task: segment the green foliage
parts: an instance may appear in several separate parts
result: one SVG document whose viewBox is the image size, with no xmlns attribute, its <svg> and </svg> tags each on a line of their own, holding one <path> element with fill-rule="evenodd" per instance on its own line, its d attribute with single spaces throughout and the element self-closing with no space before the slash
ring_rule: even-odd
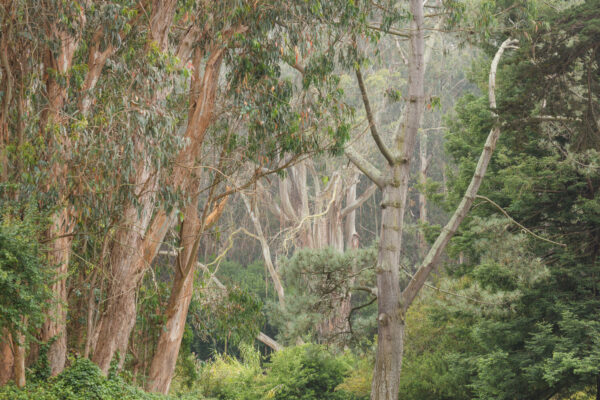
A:
<svg viewBox="0 0 600 400">
<path fill-rule="evenodd" d="M 340 302 L 349 296 L 355 287 L 373 286 L 376 251 L 374 247 L 340 253 L 330 248 L 316 250 L 306 249 L 299 250 L 289 259 L 282 262 L 282 277 L 285 283 L 287 292 L 285 308 L 273 305 L 276 310 L 273 318 L 279 328 L 282 337 L 291 342 L 298 337 L 309 337 L 317 335 L 317 328 L 319 324 L 333 317 L 338 313 Z M 349 332 L 334 338 L 320 338 L 346 343 Z M 354 300 L 354 304 L 360 305 L 368 302 L 373 299 L 365 296 Z M 351 324 L 360 315 L 352 315 Z M 356 335 L 364 334 L 362 331 Z"/>
<path fill-rule="evenodd" d="M 515 220 L 532 230 L 537 236 L 524 231 L 488 202 L 481 200 L 453 242 L 451 255 L 462 253 L 466 262 L 449 268 L 449 272 L 457 279 L 452 287 L 477 291 L 502 306 L 499 310 L 481 313 L 468 306 L 446 308 L 445 319 L 465 326 L 460 343 L 472 343 L 471 347 L 459 354 L 446 347 L 444 360 L 458 357 L 468 362 L 453 365 L 462 386 L 469 388 L 471 397 L 485 399 L 563 398 L 595 390 L 597 370 L 600 299 L 598 295 L 598 186 L 597 120 L 598 106 L 598 64 L 594 60 L 598 39 L 597 22 L 591 10 L 598 8 L 598 1 L 590 1 L 544 17 L 552 22 L 549 27 L 536 26 L 520 41 L 521 48 L 499 71 L 498 100 L 502 134 L 480 193 L 490 198 Z M 459 164 L 459 171 L 453 178 L 453 203 L 463 193 L 474 168 L 480 147 L 493 122 L 486 98 L 471 96 L 463 99 L 456 110 L 458 117 L 450 121 L 447 148 Z M 437 350 L 430 350 L 418 357 L 418 364 Z M 440 379 L 431 389 L 440 390 L 443 386 Z M 484 73 L 474 74 L 483 83 Z M 452 333 L 446 327 L 444 336 Z"/>
<path fill-rule="evenodd" d="M 221 356 L 217 356 L 213 361 L 202 367 L 200 385 L 205 396 L 223 400 L 249 400 L 270 399 L 293 400 L 315 400 L 319 399 L 336 400 L 356 400 L 360 398 L 349 392 L 338 388 L 350 372 L 355 360 L 349 356 L 334 356 L 321 346 L 313 345 L 303 345 L 288 348 L 273 354 L 270 362 L 261 369 L 259 354 L 247 346 L 243 352 L 243 361 Z"/>
<path fill-rule="evenodd" d="M 108 379 L 104 377 L 98 367 L 89 360 L 84 358 L 74 359 L 72 365 L 59 375 L 46 381 L 39 381 L 29 384 L 23 389 L 19 389 L 11 384 L 0 388 L 0 399 L 13 400 L 160 400 L 181 399 L 196 400 L 200 398 L 196 396 L 187 396 L 181 397 L 156 395 L 147 393 L 137 387 L 129 385 L 116 375 Z"/>
<path fill-rule="evenodd" d="M 343 358 L 334 358 L 322 347 L 314 345 L 305 345 L 291 348 L 274 354 L 268 367 L 270 370 L 264 384 L 270 389 L 266 392 L 274 399 L 278 400 L 349 399 L 349 394 L 335 391 L 336 387 L 342 383 L 351 368 Z"/>
<path fill-rule="evenodd" d="M 48 286 L 51 281 L 51 270 L 42 264 L 40 250 L 40 245 L 36 240 L 41 226 L 44 226 L 39 213 L 32 207 L 27 207 L 24 211 L 24 216 L 22 220 L 10 219 L 8 210 L 3 209 L 0 221 L 0 330 L 6 329 L 10 332 L 19 332 L 28 335 L 34 332 L 46 318 L 47 304 L 50 300 L 51 294 Z"/>
<path fill-rule="evenodd" d="M 192 325 L 197 336 L 204 340 L 210 338 L 214 341 L 225 341 L 225 353 L 229 346 L 236 346 L 243 342 L 252 341 L 259 332 L 264 323 L 265 318 L 262 312 L 263 304 L 257 296 L 237 286 L 233 286 L 226 289 L 210 288 L 202 293 L 191 305 L 188 319 Z"/>
</svg>

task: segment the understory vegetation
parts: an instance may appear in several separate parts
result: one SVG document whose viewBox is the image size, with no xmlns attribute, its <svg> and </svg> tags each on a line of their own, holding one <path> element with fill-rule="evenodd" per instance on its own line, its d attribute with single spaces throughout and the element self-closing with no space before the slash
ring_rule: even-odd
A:
<svg viewBox="0 0 600 400">
<path fill-rule="evenodd" d="M 96 1 L 0 0 L 0 400 L 600 400 L 600 0 L 100 0 Z"/>
</svg>

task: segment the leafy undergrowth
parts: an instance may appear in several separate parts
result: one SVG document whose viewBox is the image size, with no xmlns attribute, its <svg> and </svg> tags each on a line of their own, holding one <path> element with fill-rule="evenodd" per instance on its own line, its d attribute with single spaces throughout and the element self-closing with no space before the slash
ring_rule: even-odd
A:
<svg viewBox="0 0 600 400">
<path fill-rule="evenodd" d="M 12 384 L 0 388 L 0 400 L 196 400 L 260 400 L 264 399 L 283 400 L 362 400 L 367 398 L 367 392 L 358 383 L 362 382 L 360 363 L 352 354 L 334 355 L 321 346 L 308 344 L 300 346 L 291 347 L 272 355 L 270 362 L 261 362 L 260 354 L 250 346 L 242 350 L 242 360 L 224 356 L 217 356 L 210 362 L 196 365 L 197 373 L 190 385 L 182 385 L 177 378 L 172 391 L 178 393 L 167 396 L 147 393 L 141 389 L 126 382 L 119 376 L 104 377 L 97 366 L 87 359 L 76 359 L 73 364 L 57 377 L 46 379 L 31 379 L 24 389 L 18 389 Z"/>
<path fill-rule="evenodd" d="M 140 389 L 125 382 L 119 376 L 104 377 L 98 367 L 87 359 L 82 358 L 75 360 L 72 366 L 56 377 L 47 380 L 29 381 L 24 389 L 19 389 L 12 383 L 0 388 L 0 400 L 172 400 L 176 399 L 195 400 L 200 397 L 191 395 L 183 397 L 165 396 L 147 393 Z"/>
<path fill-rule="evenodd" d="M 322 346 L 308 344 L 300 346 L 290 347 L 272 355 L 270 363 L 261 366 L 259 354 L 251 348 L 242 349 L 242 360 L 219 356 L 201 368 L 200 378 L 196 387 L 206 398 L 224 400 L 255 400 L 264 399 L 287 400 L 361 400 L 366 398 L 361 392 L 352 390 L 352 385 L 344 384 L 350 379 L 354 378 L 353 372 L 358 361 L 351 355 L 334 356 Z"/>
</svg>

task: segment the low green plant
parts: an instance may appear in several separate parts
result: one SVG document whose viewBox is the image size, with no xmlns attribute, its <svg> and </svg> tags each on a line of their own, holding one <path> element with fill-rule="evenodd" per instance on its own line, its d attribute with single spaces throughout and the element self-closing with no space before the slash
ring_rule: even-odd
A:
<svg viewBox="0 0 600 400">
<path fill-rule="evenodd" d="M 263 399 L 286 400 L 357 400 L 363 398 L 352 391 L 347 391 L 344 386 L 340 386 L 350 375 L 357 360 L 348 355 L 333 355 L 323 346 L 307 344 L 306 345 L 290 347 L 273 354 L 270 361 L 261 366 L 260 354 L 250 347 L 244 347 L 242 361 L 226 356 L 216 356 L 214 360 L 203 367 L 201 375 L 201 392 L 205 396 L 222 400 L 256 400 Z"/>
<path fill-rule="evenodd" d="M 38 380 L 27 384 L 25 388 L 19 389 L 12 383 L 0 388 L 0 400 L 172 400 L 176 399 L 189 400 L 198 400 L 202 397 L 189 395 L 183 396 L 166 396 L 148 393 L 139 388 L 127 383 L 117 375 L 113 375 L 109 378 L 104 377 L 98 367 L 85 357 L 72 360 L 72 365 L 56 377 L 45 380 Z"/>
</svg>

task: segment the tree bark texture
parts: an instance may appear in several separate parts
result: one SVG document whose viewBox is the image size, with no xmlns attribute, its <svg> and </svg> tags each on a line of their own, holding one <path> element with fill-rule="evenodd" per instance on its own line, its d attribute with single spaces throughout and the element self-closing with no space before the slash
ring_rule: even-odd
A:
<svg viewBox="0 0 600 400">
<path fill-rule="evenodd" d="M 55 268 L 56 281 L 52 283 L 51 288 L 56 302 L 53 307 L 48 318 L 42 327 L 41 336 L 44 342 L 52 341 L 47 354 L 52 377 L 58 375 L 64 368 L 66 360 L 67 346 L 67 334 L 66 330 L 67 316 L 67 290 L 66 283 L 72 240 L 72 236 L 68 236 L 72 231 L 74 223 L 68 208 L 63 208 L 59 214 L 54 214 L 50 231 L 50 237 L 54 239 L 49 244 L 50 249 L 48 258 L 51 267 Z"/>
<path fill-rule="evenodd" d="M 404 320 L 399 273 L 403 226 L 410 171 L 410 160 L 412 156 L 424 106 L 424 61 L 423 2 L 419 0 L 410 0 L 410 10 L 412 17 L 410 29 L 410 43 L 411 51 L 409 60 L 408 101 L 400 131 L 396 136 L 394 142 L 395 153 L 384 177 L 380 239 L 377 267 L 378 319 L 378 342 L 371 391 L 371 400 L 394 400 L 398 399 L 399 383 L 403 354 Z"/>
<path fill-rule="evenodd" d="M 50 248 L 48 260 L 50 267 L 55 268 L 55 281 L 52 285 L 55 303 L 51 315 L 44 324 L 42 328 L 41 337 L 44 342 L 52 341 L 48 351 L 48 359 L 52 377 L 63 371 L 66 361 L 67 339 L 66 325 L 67 319 L 67 296 L 66 281 L 72 241 L 72 231 L 75 225 L 75 221 L 68 203 L 69 199 L 66 192 L 68 168 L 66 164 L 54 163 L 51 167 L 51 181 L 59 185 L 59 209 L 52 217 L 52 222 L 49 230 Z M 49 28 L 51 36 L 58 39 L 60 44 L 59 51 L 56 58 L 48 48 L 45 64 L 47 71 L 53 69 L 67 78 L 73 61 L 74 54 L 78 46 L 80 37 L 71 34 L 60 30 L 54 25 Z M 48 104 L 42 119 L 42 130 L 46 131 L 48 125 L 53 124 L 63 125 L 64 121 L 63 109 L 67 99 L 68 88 L 60 83 L 54 78 L 52 73 L 46 72 L 46 85 Z M 60 151 L 68 150 L 72 148 L 71 140 L 65 135 L 58 135 L 58 139 L 52 144 Z M 79 21 L 85 24 L 85 17 L 82 13 Z"/>
<path fill-rule="evenodd" d="M 20 333 L 16 332 L 12 334 L 13 338 L 14 359 L 13 370 L 13 378 L 15 383 L 17 387 L 22 388 L 25 386 L 26 382 L 25 367 L 26 349 L 25 336 Z"/>
<path fill-rule="evenodd" d="M 198 217 L 198 197 L 186 207 L 184 214 L 184 221 L 181 231 L 181 251 L 178 256 L 175 276 L 165 315 L 166 321 L 157 344 L 150 368 L 147 390 L 164 394 L 168 393 L 175 368 L 183 335 L 189 307 L 193 294 L 193 284 L 196 271 L 198 248 L 198 242 L 203 231 L 210 228 L 219 218 L 225 207 L 228 197 L 224 198 L 208 216 L 205 221 L 200 221 Z"/>
<path fill-rule="evenodd" d="M 147 390 L 167 394 L 169 389 L 183 334 L 188 310 L 192 295 L 195 270 L 195 258 L 194 246 L 200 226 L 198 219 L 196 203 L 191 203 L 185 209 L 185 219 L 181 231 L 181 245 L 182 249 L 178 256 L 174 281 L 166 311 L 166 322 L 161 333 L 150 368 Z"/>
<path fill-rule="evenodd" d="M 6 384 L 13 378 L 13 371 L 14 359 L 12 338 L 10 334 L 7 329 L 2 329 L 2 337 L 0 340 L 0 387 Z"/>
<path fill-rule="evenodd" d="M 105 312 L 102 314 L 97 332 L 98 339 L 93 359 L 100 367 L 106 374 L 116 350 L 125 353 L 131 331 L 135 323 L 135 293 L 144 273 L 152 262 L 173 220 L 173 212 L 169 215 L 163 210 L 157 210 L 150 223 L 150 218 L 154 205 L 151 195 L 148 195 L 143 203 L 143 212 L 140 219 L 135 207 L 131 206 L 126 215 L 124 226 L 118 238 L 112 259 L 113 272 Z M 173 188 L 179 189 L 184 193 L 190 193 L 192 189 L 191 185 L 195 180 L 195 158 L 199 155 L 206 132 L 212 120 L 217 88 L 224 48 L 215 46 L 211 50 L 202 75 L 201 61 L 204 55 L 200 49 L 196 49 L 194 57 L 195 73 L 190 90 L 190 108 L 185 135 L 188 144 L 178 153 L 174 162 L 175 168 L 168 182 Z M 143 176 L 140 182 L 147 184 Z M 147 180 L 152 179 L 149 172 Z"/>
<path fill-rule="evenodd" d="M 427 174 L 430 160 L 429 160 L 427 152 L 427 144 L 428 136 L 425 130 L 421 135 L 420 139 L 419 148 L 420 167 L 419 174 L 419 180 L 422 185 L 425 185 L 427 181 Z M 427 199 L 424 187 L 419 193 L 418 197 L 419 203 L 419 220 L 420 224 L 424 225 L 428 223 L 427 214 Z M 418 243 L 420 255 L 424 256 L 427 249 L 427 245 L 423 229 L 422 227 L 418 232 Z"/>
</svg>

